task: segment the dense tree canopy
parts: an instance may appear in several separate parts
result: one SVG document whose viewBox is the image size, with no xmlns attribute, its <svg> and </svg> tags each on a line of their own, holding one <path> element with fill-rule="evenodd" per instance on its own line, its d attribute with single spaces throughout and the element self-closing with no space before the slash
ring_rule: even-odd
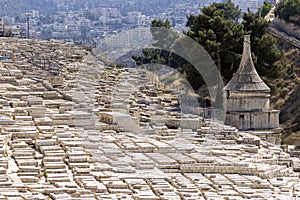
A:
<svg viewBox="0 0 300 200">
<path fill-rule="evenodd" d="M 233 2 L 230 0 L 229 0 L 225 3 L 213 3 L 212 6 L 219 10 L 220 10 L 225 13 L 223 15 L 225 19 L 230 19 L 234 21 L 238 21 L 241 15 L 241 9 L 240 11 L 239 6 L 235 6 Z"/>
<path fill-rule="evenodd" d="M 242 43 L 244 34 L 242 25 L 233 21 L 235 19 L 235 15 L 228 15 L 225 19 L 224 14 L 224 10 L 217 8 L 216 4 L 211 5 L 213 6 L 206 7 L 202 9 L 202 14 L 195 16 L 193 15 L 188 17 L 187 27 L 190 29 L 184 33 L 195 40 L 206 49 L 213 59 L 224 77 L 226 79 L 230 78 L 231 73 L 227 73 L 230 67 L 230 71 L 235 70 L 237 59 L 237 55 L 236 53 L 242 51 L 242 45 L 236 45 Z M 238 8 L 232 6 L 230 9 L 235 10 Z M 229 6 L 217 6 L 219 7 L 227 7 Z M 228 67 L 224 68 L 225 64 Z M 224 4 L 231 4 L 229 2 Z"/>
<path fill-rule="evenodd" d="M 273 36 L 266 32 L 270 22 L 266 21 L 262 17 L 258 17 L 258 14 L 253 13 L 249 12 L 243 15 L 243 20 L 242 24 L 244 28 L 245 33 L 251 33 L 251 47 L 253 55 L 256 68 L 260 75 L 272 77 L 277 77 L 280 72 L 281 66 L 274 65 L 275 61 L 278 61 L 282 56 L 282 51 L 281 53 L 275 45 L 276 40 Z"/>
<path fill-rule="evenodd" d="M 240 24 L 236 18 L 240 14 L 240 10 L 230 1 L 224 3 L 215 3 L 210 6 L 201 9 L 201 14 L 188 16 L 188 21 L 186 25 L 189 29 L 183 34 L 189 36 L 203 46 L 210 55 L 219 69 L 225 82 L 229 81 L 234 73 L 237 69 L 240 61 L 243 48 L 243 36 L 246 34 L 251 34 L 251 43 L 254 62 L 260 75 L 276 76 L 278 68 L 274 63 L 281 58 L 282 54 L 274 45 L 276 41 L 271 35 L 266 32 L 270 22 L 265 21 L 258 13 L 255 14 L 249 11 L 242 16 L 243 20 Z M 183 73 L 195 90 L 204 84 L 199 73 L 186 61 L 171 53 L 155 49 L 143 49 L 143 56 L 135 56 L 134 59 L 140 64 L 154 62 L 165 64 L 178 69 Z M 168 21 L 163 22 L 159 20 L 155 20 L 152 24 L 153 27 L 163 27 L 171 28 Z M 161 42 L 168 41 L 169 38 L 154 38 Z M 176 41 L 172 43 L 176 46 Z"/>
<path fill-rule="evenodd" d="M 265 17 L 269 12 L 272 8 L 272 3 L 268 1 L 264 1 L 264 3 L 262 7 L 260 9 L 259 7 L 258 13 L 261 17 Z"/>
<path fill-rule="evenodd" d="M 283 2 L 282 0 L 279 6 L 276 11 L 276 15 L 280 18 L 286 21 L 291 22 L 299 26 L 300 26 L 300 0 L 284 0 Z"/>
</svg>

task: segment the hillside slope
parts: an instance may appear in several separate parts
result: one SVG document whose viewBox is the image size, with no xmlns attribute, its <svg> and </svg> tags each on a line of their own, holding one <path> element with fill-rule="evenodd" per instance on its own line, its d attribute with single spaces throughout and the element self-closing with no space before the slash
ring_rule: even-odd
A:
<svg viewBox="0 0 300 200">
<path fill-rule="evenodd" d="M 281 61 L 286 67 L 286 71 L 282 78 L 272 80 L 268 80 L 272 88 L 272 103 L 275 109 L 280 109 L 280 122 L 282 125 L 284 137 L 283 143 L 290 144 L 300 144 L 300 49 L 295 47 L 289 42 L 283 38 L 277 38 L 279 47 L 286 52 L 284 56 Z"/>
</svg>

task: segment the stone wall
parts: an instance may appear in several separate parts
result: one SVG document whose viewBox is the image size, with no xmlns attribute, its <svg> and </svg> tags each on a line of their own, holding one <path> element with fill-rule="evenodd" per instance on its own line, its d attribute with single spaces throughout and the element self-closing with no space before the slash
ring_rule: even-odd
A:
<svg viewBox="0 0 300 200">
<path fill-rule="evenodd" d="M 261 129 L 274 129 L 279 127 L 279 111 L 271 111 L 267 112 L 233 112 L 227 113 L 226 118 L 226 124 L 231 124 L 231 125 L 236 127 L 240 130 L 245 130 L 256 129 L 260 130 Z"/>
<path fill-rule="evenodd" d="M 263 111 L 268 110 L 270 105 L 269 100 L 269 98 L 258 96 L 248 97 L 240 96 L 237 96 L 233 97 L 229 97 L 231 98 L 227 99 L 226 106 L 228 111 L 249 111 L 256 110 Z"/>
</svg>

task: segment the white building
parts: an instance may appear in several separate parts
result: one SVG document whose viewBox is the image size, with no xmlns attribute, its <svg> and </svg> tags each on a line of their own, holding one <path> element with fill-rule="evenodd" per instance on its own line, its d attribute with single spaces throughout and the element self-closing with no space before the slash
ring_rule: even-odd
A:
<svg viewBox="0 0 300 200">
<path fill-rule="evenodd" d="M 21 35 L 22 27 L 18 25 L 13 25 L 9 23 L 8 24 L 6 23 L 8 18 L 4 17 L 5 18 L 0 18 L 0 34 L 1 36 L 5 36 L 20 37 Z"/>
<path fill-rule="evenodd" d="M 138 47 L 142 47 L 146 44 L 150 43 L 150 42 L 152 39 L 152 35 L 149 27 L 140 27 L 138 28 L 137 28 L 122 32 L 115 35 L 109 36 L 104 39 L 106 47 L 111 48 L 119 48 Z"/>
<path fill-rule="evenodd" d="M 138 28 L 132 29 L 128 31 L 129 33 L 129 37 L 130 45 L 133 46 L 137 46 L 141 45 L 142 46 L 146 43 L 152 40 L 152 35 L 149 27 L 140 27 Z"/>
<path fill-rule="evenodd" d="M 37 10 L 33 10 L 31 11 L 32 15 L 32 18 L 39 18 L 40 14 L 41 13 Z"/>
<path fill-rule="evenodd" d="M 130 44 L 129 39 L 129 34 L 128 32 L 124 32 L 126 33 L 118 34 L 107 37 L 104 39 L 105 43 L 106 46 L 111 49 L 112 48 L 122 48 L 129 47 Z"/>
<path fill-rule="evenodd" d="M 15 18 L 13 17 L 3 16 L 5 17 L 1 17 L 3 22 L 1 22 L 5 24 L 3 25 L 14 25 L 15 23 Z"/>
<path fill-rule="evenodd" d="M 248 12 L 248 7 L 252 12 L 256 13 L 261 6 L 263 6 L 263 2 L 265 1 L 261 0 L 232 0 L 233 3 L 240 8 L 242 13 L 244 13 Z"/>
<path fill-rule="evenodd" d="M 132 24 L 138 24 L 138 21 L 139 23 L 141 16 L 142 18 L 142 13 L 140 12 L 135 11 L 133 12 L 128 12 L 126 18 L 126 22 Z"/>
</svg>

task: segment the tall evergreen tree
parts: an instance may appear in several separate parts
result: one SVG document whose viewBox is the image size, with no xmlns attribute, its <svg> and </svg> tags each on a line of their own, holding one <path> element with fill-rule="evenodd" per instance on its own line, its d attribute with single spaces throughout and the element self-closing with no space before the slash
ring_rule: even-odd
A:
<svg viewBox="0 0 300 200">
<path fill-rule="evenodd" d="M 276 15 L 280 18 L 286 21 L 291 22 L 299 26 L 300 26 L 300 0 L 283 0 L 285 1 L 281 1 L 281 2 L 276 10 Z"/>
<path fill-rule="evenodd" d="M 264 3 L 262 7 L 260 9 L 259 7 L 258 14 L 259 16 L 264 17 L 267 15 L 272 8 L 272 3 L 268 1 L 264 1 Z"/>
<path fill-rule="evenodd" d="M 238 22 L 237 18 L 240 12 L 239 8 L 234 6 L 230 0 L 224 3 L 215 3 L 210 6 L 201 9 L 201 14 L 188 16 L 188 21 L 186 25 L 189 29 L 183 33 L 198 42 L 211 56 L 221 73 L 225 82 L 229 81 L 234 73 L 237 69 L 240 61 L 243 48 L 243 34 L 251 34 L 251 43 L 254 62 L 260 75 L 277 76 L 276 72 L 278 68 L 274 63 L 281 58 L 282 55 L 275 45 L 276 39 L 266 32 L 269 26 L 269 22 L 263 20 L 258 13 L 255 14 L 249 11 L 243 15 L 242 23 Z M 134 57 L 138 64 L 153 62 L 157 62 L 165 64 L 178 69 L 183 73 L 195 90 L 205 83 L 195 68 L 188 62 L 171 53 L 158 50 L 152 51 L 148 49 L 143 49 L 144 56 L 140 57 L 138 56 Z M 159 20 L 155 20 L 152 24 L 153 27 L 159 27 L 164 26 L 170 29 L 170 25 L 167 21 L 163 22 Z M 154 38 L 159 42 L 174 41 L 168 38 L 155 38 L 155 34 L 158 33 L 152 33 Z M 176 45 L 176 40 L 173 45 Z"/>
</svg>

